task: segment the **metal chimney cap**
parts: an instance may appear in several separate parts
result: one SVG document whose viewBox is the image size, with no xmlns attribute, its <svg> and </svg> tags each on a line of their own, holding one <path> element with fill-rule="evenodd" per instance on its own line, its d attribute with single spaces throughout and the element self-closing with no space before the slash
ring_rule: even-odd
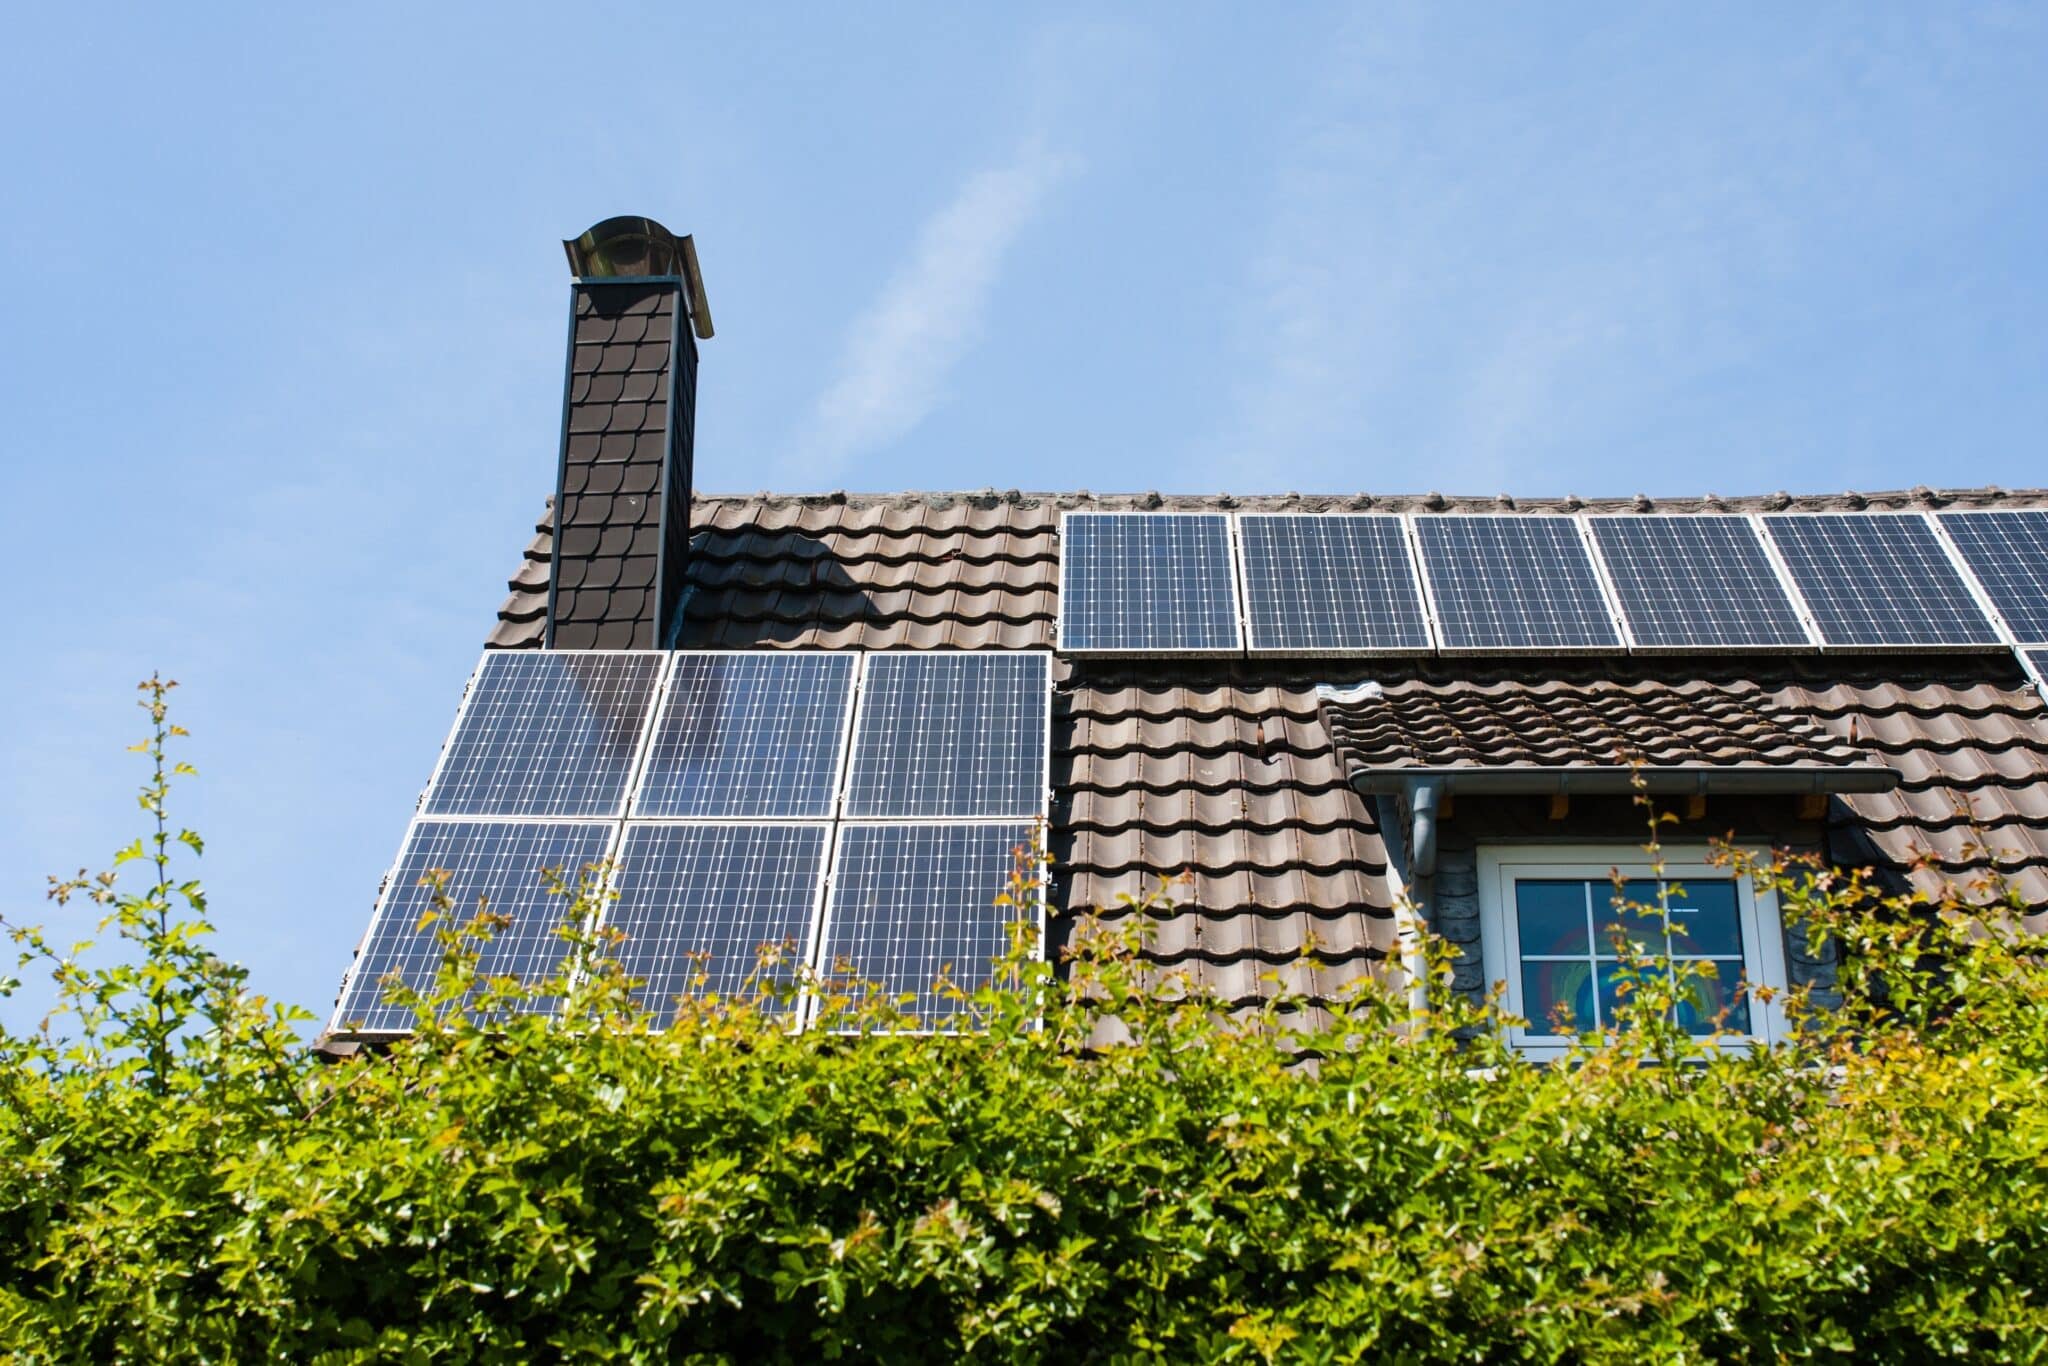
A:
<svg viewBox="0 0 2048 1366">
<path fill-rule="evenodd" d="M 678 237 L 654 220 L 642 216 L 622 215 L 603 220 L 563 244 L 573 275 L 579 278 L 678 276 L 683 279 L 695 335 L 705 340 L 714 334 L 694 243 L 689 235 Z"/>
</svg>

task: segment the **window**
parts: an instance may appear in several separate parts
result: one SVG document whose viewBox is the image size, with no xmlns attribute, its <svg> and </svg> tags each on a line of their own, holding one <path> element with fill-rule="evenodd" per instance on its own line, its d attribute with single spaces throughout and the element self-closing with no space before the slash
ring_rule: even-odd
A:
<svg viewBox="0 0 2048 1366">
<path fill-rule="evenodd" d="M 1507 1011 L 1530 1021 L 1528 1027 L 1510 1029 L 1510 1042 L 1530 1053 L 1564 1050 L 1578 1032 L 1609 1029 L 1615 1011 L 1620 967 L 1613 937 L 1618 927 L 1643 953 L 1714 964 L 1715 978 L 1697 981 L 1691 998 L 1678 1006 L 1680 1022 L 1703 1038 L 1720 1026 L 1757 1043 L 1783 1037 L 1782 1003 L 1757 1001 L 1743 987 L 1765 985 L 1782 990 L 1785 984 L 1783 940 L 1775 897 L 1705 860 L 1705 851 L 1667 851 L 1660 881 L 1640 849 L 1576 846 L 1482 848 L 1479 869 L 1482 951 L 1488 982 L 1505 981 Z M 1620 900 L 1655 909 L 1649 915 L 1618 905 L 1612 874 L 1618 868 L 1626 880 Z"/>
</svg>

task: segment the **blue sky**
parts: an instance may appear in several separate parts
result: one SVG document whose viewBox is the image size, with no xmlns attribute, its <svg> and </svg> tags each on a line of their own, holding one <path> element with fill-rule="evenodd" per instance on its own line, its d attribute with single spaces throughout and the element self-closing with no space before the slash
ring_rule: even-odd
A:
<svg viewBox="0 0 2048 1366">
<path fill-rule="evenodd" d="M 0 910 L 40 918 L 43 875 L 97 863 L 134 831 L 131 684 L 154 668 L 176 677 L 201 776 L 179 808 L 211 841 L 203 866 L 226 945 L 271 993 L 325 1010 L 554 472 L 567 288 L 558 240 L 611 213 L 642 212 L 697 236 L 719 335 L 704 348 L 696 451 L 705 490 L 970 488 L 1650 494 L 2048 483 L 2048 162 L 2048 20 L 2026 6 L 1381 6 L 591 8 L 532 6 L 33 7 L 13 16 L 0 66 L 0 228 L 13 281 L 0 323 L 11 642 L 0 699 Z"/>
</svg>

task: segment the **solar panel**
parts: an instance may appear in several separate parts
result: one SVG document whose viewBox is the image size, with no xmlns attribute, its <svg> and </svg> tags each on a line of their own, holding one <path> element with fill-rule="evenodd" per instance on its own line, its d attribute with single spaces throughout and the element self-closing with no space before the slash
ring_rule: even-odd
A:
<svg viewBox="0 0 2048 1366">
<path fill-rule="evenodd" d="M 2048 643 L 2048 509 L 1945 513 L 1939 520 L 2018 641 Z"/>
<path fill-rule="evenodd" d="M 1636 516 L 1592 516 L 1589 526 L 1635 643 L 1645 648 L 1691 648 L 1804 646 L 1810 643 L 1798 613 L 1748 518 L 1727 516 Z"/>
<path fill-rule="evenodd" d="M 1068 513 L 1062 527 L 1059 647 L 1064 651 L 1232 653 L 1241 647 L 1227 515 L 1222 514 Z"/>
<path fill-rule="evenodd" d="M 629 974 L 645 981 L 638 995 L 665 1022 L 673 1018 L 675 997 L 701 991 L 722 996 L 751 995 L 749 978 L 788 983 L 810 948 L 812 921 L 821 896 L 829 826 L 822 824 L 653 825 L 629 823 L 618 862 L 617 895 L 606 921 L 626 936 L 613 953 Z M 774 970 L 763 970 L 759 950 L 763 944 L 786 944 L 787 958 Z"/>
<path fill-rule="evenodd" d="M 422 808 L 426 814 L 451 816 L 614 817 L 621 814 L 631 771 L 665 655 L 656 652 L 488 651 L 483 660 Z"/>
<path fill-rule="evenodd" d="M 1250 649 L 1254 651 L 1321 652 L 1388 652 L 1428 650 L 1431 643 L 1419 588 L 1400 517 L 1382 514 L 1296 515 L 1239 514 L 1238 521 Z"/>
<path fill-rule="evenodd" d="M 1022 918 L 1037 924 L 1036 912 L 993 903 L 1007 888 L 1015 848 L 1030 843 L 1032 827 L 1027 821 L 972 825 L 954 824 L 847 825 L 840 829 L 820 962 L 829 971 L 844 963 L 858 979 L 879 982 L 892 994 L 911 993 L 916 997 L 908 1009 L 927 1024 L 941 1022 L 954 1008 L 933 987 L 942 971 L 967 991 L 989 982 L 992 962 L 1009 947 L 1009 924 Z"/>
<path fill-rule="evenodd" d="M 1038 815 L 1043 809 L 1047 784 L 1049 688 L 1049 657 L 1041 652 L 882 652 L 867 657 L 843 811 L 849 817 L 990 817 Z"/>
<path fill-rule="evenodd" d="M 1999 638 L 1925 520 L 1914 513 L 1778 514 L 1762 519 L 1829 646 L 1952 646 L 1998 643 Z"/>
<path fill-rule="evenodd" d="M 547 893 L 541 870 L 555 867 L 573 889 L 584 867 L 607 857 L 615 827 L 607 823 L 479 822 L 419 820 L 412 827 L 334 1015 L 337 1028 L 369 1033 L 407 1031 L 415 1024 L 411 1010 L 383 1003 L 382 978 L 394 972 L 415 989 L 430 989 L 443 954 L 431 927 L 420 930 L 417 922 L 432 906 L 432 889 L 419 884 L 430 869 L 447 870 L 452 922 L 462 924 L 476 913 L 479 897 L 487 898 L 489 909 L 512 919 L 481 948 L 479 971 L 488 975 L 512 974 L 534 982 L 551 974 L 569 947 L 554 933 L 570 911 L 570 900 Z M 532 1007 L 547 1010 L 549 1003 L 541 1000 Z"/>
<path fill-rule="evenodd" d="M 2023 660 L 2030 669 L 2037 682 L 2048 687 L 2048 648 L 2023 651 Z"/>
<path fill-rule="evenodd" d="M 1445 650 L 1614 649 L 1622 644 L 1583 541 L 1571 518 L 1539 515 L 1485 516 L 1448 515 L 1418 517 L 1414 524 L 1441 643 Z"/>
<path fill-rule="evenodd" d="M 741 818 L 831 817 L 853 686 L 855 656 L 849 653 L 793 652 L 677 654 L 633 806 L 634 816 Z"/>
</svg>

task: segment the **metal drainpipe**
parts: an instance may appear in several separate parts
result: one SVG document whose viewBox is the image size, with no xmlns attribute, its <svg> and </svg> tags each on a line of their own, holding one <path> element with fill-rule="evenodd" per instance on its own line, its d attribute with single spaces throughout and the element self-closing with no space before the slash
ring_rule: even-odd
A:
<svg viewBox="0 0 2048 1366">
<path fill-rule="evenodd" d="M 1411 1017 L 1418 1023 L 1428 1011 L 1428 961 L 1423 949 L 1425 923 L 1417 912 L 1426 907 L 1432 894 L 1436 849 L 1436 822 L 1441 789 L 1436 781 L 1424 779 L 1411 784 L 1408 792 L 1412 825 L 1409 841 L 1409 883 L 1406 904 L 1397 900 L 1395 908 L 1397 935 L 1404 974 L 1407 978 Z"/>
</svg>

